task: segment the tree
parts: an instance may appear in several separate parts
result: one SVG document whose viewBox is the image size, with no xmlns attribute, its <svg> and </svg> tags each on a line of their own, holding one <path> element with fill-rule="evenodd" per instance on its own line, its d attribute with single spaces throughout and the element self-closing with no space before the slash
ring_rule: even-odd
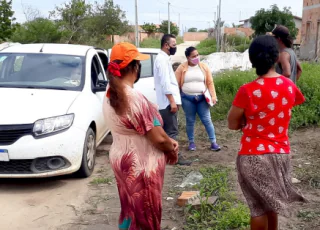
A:
<svg viewBox="0 0 320 230">
<path fill-rule="evenodd" d="M 200 29 L 202 30 L 198 30 L 198 32 L 208 32 L 208 29 Z"/>
<path fill-rule="evenodd" d="M 280 10 L 277 5 L 272 5 L 270 9 L 267 10 L 265 9 L 258 10 L 254 17 L 251 18 L 250 21 L 252 25 L 252 29 L 256 30 L 255 31 L 255 36 L 264 35 L 268 32 L 270 32 L 274 29 L 275 25 L 282 25 L 286 26 L 289 30 L 292 37 L 295 38 L 298 32 L 298 30 L 295 25 L 294 20 L 294 18 L 291 11 L 290 12 L 290 8 L 284 7 L 283 10 Z"/>
<path fill-rule="evenodd" d="M 12 16 L 14 15 L 14 11 L 12 11 L 12 1 L 2 0 L 0 2 L 0 39 L 4 41 L 5 40 L 10 38 L 14 31 L 15 27 L 14 25 L 13 27 L 13 23 L 15 20 L 16 19 Z"/>
<path fill-rule="evenodd" d="M 84 21 L 88 15 L 90 9 L 90 5 L 86 4 L 85 0 L 71 0 L 70 2 L 66 2 L 60 7 L 57 6 L 54 10 L 50 12 L 50 18 L 55 18 L 60 24 L 61 28 L 65 31 L 66 31 L 65 36 L 66 34 L 65 42 L 68 43 L 79 42 L 80 39 L 84 32 Z"/>
<path fill-rule="evenodd" d="M 162 21 L 162 24 L 160 25 L 159 32 L 166 34 L 168 33 L 168 20 L 166 20 Z M 176 25 L 171 22 L 170 23 L 170 33 L 177 36 L 179 33 L 179 29 Z"/>
<path fill-rule="evenodd" d="M 193 28 L 188 29 L 188 32 L 197 32 L 198 30 L 198 29 L 193 27 Z"/>
<path fill-rule="evenodd" d="M 143 23 L 145 24 L 140 27 L 149 35 L 154 34 L 156 31 L 157 33 L 157 26 L 155 24 L 151 23 Z"/>
<path fill-rule="evenodd" d="M 92 9 L 89 16 L 86 21 L 86 26 L 85 26 L 89 36 L 94 36 L 104 40 L 106 35 L 121 35 L 125 33 L 130 31 L 129 21 L 128 23 L 125 12 L 121 10 L 120 6 L 116 4 L 111 0 L 105 0 L 103 4 L 95 3 L 95 5 Z"/>
<path fill-rule="evenodd" d="M 59 43 L 63 35 L 63 32 L 59 30 L 59 25 L 56 23 L 48 19 L 44 18 L 37 18 L 35 19 L 27 22 L 17 27 L 16 31 L 13 34 L 11 38 L 12 42 L 27 43 Z"/>
</svg>

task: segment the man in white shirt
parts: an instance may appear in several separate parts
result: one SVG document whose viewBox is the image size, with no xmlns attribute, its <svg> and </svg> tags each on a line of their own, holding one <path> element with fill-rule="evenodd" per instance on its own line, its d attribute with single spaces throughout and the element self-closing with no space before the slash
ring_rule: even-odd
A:
<svg viewBox="0 0 320 230">
<path fill-rule="evenodd" d="M 154 77 L 157 100 L 157 103 L 159 107 L 159 111 L 162 117 L 164 124 L 164 129 L 169 137 L 176 140 L 179 133 L 178 130 L 178 124 L 177 113 L 181 104 L 181 99 L 179 87 L 172 66 L 170 56 L 175 54 L 177 49 L 176 44 L 176 40 L 175 36 L 171 35 L 164 35 L 161 40 L 161 51 L 157 56 L 154 63 Z M 177 164 L 184 165 L 191 165 L 191 162 L 184 159 L 179 152 L 179 159 Z"/>
</svg>

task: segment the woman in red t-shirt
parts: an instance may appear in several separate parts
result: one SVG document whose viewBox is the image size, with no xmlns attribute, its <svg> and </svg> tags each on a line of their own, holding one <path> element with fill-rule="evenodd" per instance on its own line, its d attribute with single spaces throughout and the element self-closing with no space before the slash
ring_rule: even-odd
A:
<svg viewBox="0 0 320 230">
<path fill-rule="evenodd" d="M 302 104 L 305 100 L 303 95 L 293 82 L 289 79 L 276 73 L 275 69 L 275 65 L 279 57 L 279 51 L 276 39 L 271 36 L 260 36 L 254 40 L 249 49 L 249 54 L 252 65 L 256 70 L 258 78 L 252 82 L 241 86 L 235 97 L 228 116 L 228 125 L 229 129 L 236 130 L 242 129 L 243 134 L 237 161 L 238 180 L 251 212 L 251 230 L 274 230 L 278 229 L 278 214 L 287 214 L 286 209 L 289 203 L 295 201 L 305 201 L 304 197 L 294 188 L 291 182 L 290 169 L 291 165 L 289 153 L 290 153 L 290 146 L 288 138 L 288 131 L 291 115 L 292 108 L 297 105 Z"/>
</svg>

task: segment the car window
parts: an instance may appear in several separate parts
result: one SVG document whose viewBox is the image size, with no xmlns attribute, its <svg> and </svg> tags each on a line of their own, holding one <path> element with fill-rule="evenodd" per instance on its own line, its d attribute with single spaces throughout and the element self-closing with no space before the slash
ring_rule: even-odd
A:
<svg viewBox="0 0 320 230">
<path fill-rule="evenodd" d="M 143 78 L 152 77 L 153 75 L 153 59 L 151 54 L 150 57 L 148 60 L 141 61 L 141 78 Z"/>
<path fill-rule="evenodd" d="M 82 90 L 84 75 L 84 63 L 85 61 L 83 57 L 69 55 L 49 54 L 38 53 L 34 54 L 27 53 L 13 54 L 0 53 L 0 87 L 33 88 L 37 88 L 67 90 L 74 90 L 78 91 Z"/>
<path fill-rule="evenodd" d="M 95 55 L 92 60 L 91 71 L 92 87 L 92 88 L 98 86 L 98 80 L 105 80 L 103 73 L 103 71 L 100 63 L 99 60 L 98 56 Z"/>
<path fill-rule="evenodd" d="M 16 56 L 14 64 L 14 72 L 17 72 L 21 71 L 22 65 L 24 58 L 24 56 Z"/>
</svg>

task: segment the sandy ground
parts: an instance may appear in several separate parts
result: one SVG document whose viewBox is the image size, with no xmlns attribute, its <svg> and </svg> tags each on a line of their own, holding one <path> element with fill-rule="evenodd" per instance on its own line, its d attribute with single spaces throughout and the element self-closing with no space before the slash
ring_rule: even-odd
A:
<svg viewBox="0 0 320 230">
<path fill-rule="evenodd" d="M 92 177 L 85 179 L 78 179 L 70 177 L 62 177 L 38 180 L 0 180 L 0 202 L 2 207 L 0 212 L 1 230 L 112 230 L 116 230 L 120 210 L 120 206 L 117 189 L 107 156 L 111 138 L 100 147 L 97 159 L 96 169 Z M 180 137 L 180 144 L 185 156 L 192 160 L 196 160 L 192 167 L 178 167 L 168 166 L 166 170 L 163 197 L 163 210 L 162 229 L 183 229 L 184 219 L 184 211 L 176 206 L 176 200 L 179 194 L 175 187 L 180 184 L 189 171 L 196 170 L 206 165 L 222 165 L 235 168 L 235 160 L 240 134 L 228 131 L 225 124 L 216 124 L 217 137 L 222 147 L 222 151 L 218 153 L 212 152 L 208 150 L 209 145 L 206 141 L 206 133 L 201 125 L 196 131 L 198 148 L 196 152 L 190 153 L 186 151 L 185 135 Z M 291 218 L 281 218 L 280 230 L 320 229 L 320 182 L 317 178 L 320 166 L 319 154 L 320 148 L 319 140 L 320 136 L 320 129 L 309 129 L 296 132 L 292 135 L 293 160 L 296 177 L 302 181 L 298 186 L 309 200 L 308 204 L 296 204 L 291 208 Z M 106 178 L 110 182 L 93 184 L 89 183 L 98 178 Z M 243 201 L 240 189 L 237 193 Z M 316 187 L 314 183 L 319 183 Z"/>
</svg>

